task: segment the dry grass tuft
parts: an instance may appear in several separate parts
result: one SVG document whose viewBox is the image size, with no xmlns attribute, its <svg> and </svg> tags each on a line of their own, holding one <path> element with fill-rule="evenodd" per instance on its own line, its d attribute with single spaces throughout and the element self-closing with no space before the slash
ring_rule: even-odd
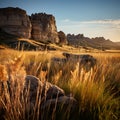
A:
<svg viewBox="0 0 120 120">
<path fill-rule="evenodd" d="M 0 82 L 5 81 L 9 80 L 8 79 L 8 76 L 7 71 L 5 65 L 1 65 L 0 63 Z"/>
</svg>

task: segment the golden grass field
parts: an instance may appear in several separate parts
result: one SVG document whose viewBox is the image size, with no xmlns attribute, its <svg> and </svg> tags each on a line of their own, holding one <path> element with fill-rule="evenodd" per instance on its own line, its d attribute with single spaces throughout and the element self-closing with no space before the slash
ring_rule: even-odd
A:
<svg viewBox="0 0 120 120">
<path fill-rule="evenodd" d="M 82 53 L 80 50 L 68 48 L 64 47 L 64 49 L 59 49 L 56 51 L 17 51 L 9 49 L 0 50 L 0 78 L 1 82 L 4 81 L 9 80 L 10 76 L 14 80 L 18 79 L 18 82 L 21 82 L 26 75 L 33 75 L 37 77 L 41 80 L 46 80 L 58 86 L 64 90 L 66 94 L 71 95 L 78 101 L 79 109 L 76 119 L 81 120 L 120 120 L 120 51 L 108 51 L 104 52 L 98 51 L 88 52 L 86 53 L 83 49 Z M 15 120 L 26 119 L 24 113 L 25 109 L 25 104 L 19 101 L 20 86 L 19 89 L 17 87 L 17 91 L 14 91 L 15 98 L 10 98 L 8 92 L 3 92 L 0 98 L 0 108 L 3 107 L 7 114 L 5 114 L 4 119 L 7 120 Z M 94 69 L 92 69 L 88 72 L 83 71 L 79 69 L 79 63 L 75 64 L 69 61 L 65 64 L 57 64 L 51 61 L 51 58 L 56 57 L 62 58 L 65 57 L 61 54 L 65 51 L 77 54 L 89 54 L 93 56 L 93 57 L 97 59 L 97 63 Z M 76 69 L 72 70 L 74 64 Z M 6 103 L 4 97 L 6 97 Z M 3 113 L 1 111 L 0 115 Z M 33 119 L 36 117 L 34 115 Z"/>
</svg>

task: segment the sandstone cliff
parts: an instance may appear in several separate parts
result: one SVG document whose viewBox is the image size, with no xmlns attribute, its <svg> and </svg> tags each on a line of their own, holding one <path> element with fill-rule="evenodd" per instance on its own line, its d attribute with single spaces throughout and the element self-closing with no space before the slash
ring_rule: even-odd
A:
<svg viewBox="0 0 120 120">
<path fill-rule="evenodd" d="M 9 8 L 0 8 L 0 29 L 4 30 L 7 33 L 20 37 L 29 39 L 30 38 L 31 38 L 37 41 L 41 41 L 47 43 L 45 42 L 59 43 L 59 39 L 56 24 L 55 17 L 53 15 L 49 15 L 44 13 L 37 13 L 33 14 L 30 16 L 27 15 L 25 10 L 23 10 L 19 8 L 7 7 Z"/>
<path fill-rule="evenodd" d="M 46 42 L 44 41 L 48 42 L 47 41 L 54 43 L 58 43 L 59 41 L 58 35 L 57 31 L 56 24 L 54 16 L 43 13 L 37 13 L 39 14 L 35 13 L 37 14 L 32 14 L 30 18 L 31 19 L 32 27 L 32 31 L 31 36 L 34 40 Z"/>
<path fill-rule="evenodd" d="M 19 37 L 30 38 L 31 36 L 31 23 L 28 16 L 27 17 L 26 11 L 19 8 L 15 8 L 9 7 L 7 8 L 0 8 L 0 28 L 1 28 L 6 32 L 10 34 L 11 34 L 15 35 Z"/>
</svg>

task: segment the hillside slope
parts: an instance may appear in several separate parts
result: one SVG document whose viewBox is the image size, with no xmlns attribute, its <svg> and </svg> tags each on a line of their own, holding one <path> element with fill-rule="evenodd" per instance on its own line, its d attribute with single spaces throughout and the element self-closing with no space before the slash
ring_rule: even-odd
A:
<svg viewBox="0 0 120 120">
<path fill-rule="evenodd" d="M 91 38 L 86 37 L 85 38 L 83 34 L 73 35 L 75 34 L 69 34 L 68 33 L 67 38 L 69 45 L 71 45 L 77 47 L 79 46 L 90 47 L 98 49 L 104 49 L 102 50 L 107 49 L 120 49 L 120 44 L 113 42 L 109 40 L 107 40 L 103 37 L 98 37 L 90 39 Z"/>
</svg>

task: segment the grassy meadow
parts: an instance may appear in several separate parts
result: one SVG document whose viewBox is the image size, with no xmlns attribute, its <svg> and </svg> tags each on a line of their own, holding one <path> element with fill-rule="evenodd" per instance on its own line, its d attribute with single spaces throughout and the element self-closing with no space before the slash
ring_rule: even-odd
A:
<svg viewBox="0 0 120 120">
<path fill-rule="evenodd" d="M 27 96 L 21 100 L 20 95 L 22 89 L 21 87 L 24 82 L 25 75 L 33 75 L 37 77 L 42 81 L 48 81 L 58 86 L 63 89 L 68 96 L 73 96 L 77 100 L 78 104 L 78 110 L 73 118 L 80 120 L 120 120 L 120 52 L 82 52 L 74 50 L 66 50 L 68 48 L 64 48 L 67 52 L 70 51 L 70 53 L 89 54 L 96 58 L 97 62 L 94 68 L 87 72 L 83 69 L 79 67 L 81 65 L 78 63 L 72 63 L 75 61 L 68 61 L 66 64 L 56 63 L 52 60 L 53 57 L 64 58 L 62 54 L 64 50 L 50 51 L 17 51 L 9 49 L 0 50 L 0 83 L 1 83 L 10 79 L 18 82 L 17 87 L 12 87 L 12 96 L 8 91 L 8 87 L 4 84 L 0 84 L 0 109 L 2 109 L 0 112 L 0 116 L 5 113 L 5 115 L 0 119 L 11 120 L 25 120 L 30 118 L 28 116 L 26 119 L 26 114 L 25 112 L 29 107 Z M 38 111 L 39 107 L 35 107 L 32 114 L 31 120 L 37 120 L 41 114 L 41 111 Z M 54 111 L 52 119 L 55 120 L 57 117 Z M 36 101 L 36 106 L 39 106 L 40 102 Z M 4 91 L 1 90 L 4 85 Z M 67 119 L 72 119 L 71 117 Z"/>
</svg>

